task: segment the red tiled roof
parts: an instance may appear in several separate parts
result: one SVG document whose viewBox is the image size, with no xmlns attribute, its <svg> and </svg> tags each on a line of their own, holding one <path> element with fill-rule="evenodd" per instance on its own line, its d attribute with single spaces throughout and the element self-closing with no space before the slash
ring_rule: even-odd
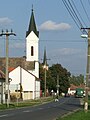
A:
<svg viewBox="0 0 90 120">
<path fill-rule="evenodd" d="M 10 72 L 14 70 L 16 68 L 12 67 L 9 67 L 8 70 Z"/>
<path fill-rule="evenodd" d="M 77 88 L 85 88 L 85 85 L 83 84 L 78 85 L 80 86 L 76 86 L 73 84 L 70 85 L 70 90 L 75 90 Z"/>
<path fill-rule="evenodd" d="M 5 75 L 0 69 L 0 79 L 5 79 Z"/>
</svg>

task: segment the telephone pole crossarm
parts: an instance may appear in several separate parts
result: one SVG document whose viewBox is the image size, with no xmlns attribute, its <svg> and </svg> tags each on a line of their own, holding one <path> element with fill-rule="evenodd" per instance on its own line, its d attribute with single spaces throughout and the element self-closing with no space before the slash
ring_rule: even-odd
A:
<svg viewBox="0 0 90 120">
<path fill-rule="evenodd" d="M 83 27 L 80 29 L 90 29 L 90 28 L 86 28 L 88 27 L 84 28 Z"/>
</svg>

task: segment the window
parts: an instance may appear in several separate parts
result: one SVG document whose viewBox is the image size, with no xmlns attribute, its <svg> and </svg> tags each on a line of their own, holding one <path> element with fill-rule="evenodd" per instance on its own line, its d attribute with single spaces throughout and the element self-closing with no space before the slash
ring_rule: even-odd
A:
<svg viewBox="0 0 90 120">
<path fill-rule="evenodd" d="M 31 56 L 34 56 L 34 48 L 35 47 L 31 46 Z"/>
</svg>

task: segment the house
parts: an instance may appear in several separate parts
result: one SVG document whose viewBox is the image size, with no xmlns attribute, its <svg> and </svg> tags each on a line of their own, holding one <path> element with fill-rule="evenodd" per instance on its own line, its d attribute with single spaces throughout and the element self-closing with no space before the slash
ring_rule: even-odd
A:
<svg viewBox="0 0 90 120">
<path fill-rule="evenodd" d="M 80 86 L 73 85 L 75 84 L 70 84 L 70 88 L 68 88 L 68 94 L 70 95 L 74 95 L 76 91 L 76 88 L 81 88 L 85 89 L 85 85 L 83 84 L 78 85 Z"/>
<path fill-rule="evenodd" d="M 32 9 L 31 16 L 29 25 L 28 30 L 26 33 L 26 56 L 22 57 L 17 57 L 9 58 L 8 64 L 9 62 L 8 68 L 9 74 L 9 78 L 11 78 L 11 81 L 9 87 L 10 93 L 11 98 L 13 95 L 17 97 L 17 96 L 23 99 L 24 100 L 39 98 L 40 96 L 40 87 L 39 70 L 39 56 L 38 58 L 39 54 L 39 31 L 37 31 L 34 15 L 33 8 Z M 4 58 L 0 58 L 0 69 L 5 72 L 5 67 L 4 67 L 6 63 L 6 59 Z"/>
<path fill-rule="evenodd" d="M 0 103 L 5 103 L 5 75 L 0 69 Z"/>
</svg>

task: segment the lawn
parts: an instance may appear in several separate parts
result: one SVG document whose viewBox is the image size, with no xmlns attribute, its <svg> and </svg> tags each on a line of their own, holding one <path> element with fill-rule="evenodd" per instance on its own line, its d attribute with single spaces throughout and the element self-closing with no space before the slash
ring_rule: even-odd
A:
<svg viewBox="0 0 90 120">
<path fill-rule="evenodd" d="M 90 120 L 90 110 L 87 112 L 86 112 L 82 110 L 80 111 L 76 111 L 78 112 L 72 113 L 72 114 L 65 117 L 59 118 L 56 120 Z"/>
<path fill-rule="evenodd" d="M 46 97 L 48 98 L 43 98 L 35 100 L 22 101 L 17 103 L 18 102 L 12 102 L 9 104 L 9 108 L 7 108 L 6 104 L 0 104 L 0 110 L 9 109 L 13 108 L 24 107 L 37 105 L 42 104 L 46 102 L 52 101 L 54 99 L 51 97 Z"/>
<path fill-rule="evenodd" d="M 83 110 L 79 110 L 71 114 L 64 117 L 61 117 L 55 120 L 90 120 L 90 96 L 89 98 L 89 102 L 88 100 L 89 106 L 89 110 L 87 112 Z"/>
</svg>

